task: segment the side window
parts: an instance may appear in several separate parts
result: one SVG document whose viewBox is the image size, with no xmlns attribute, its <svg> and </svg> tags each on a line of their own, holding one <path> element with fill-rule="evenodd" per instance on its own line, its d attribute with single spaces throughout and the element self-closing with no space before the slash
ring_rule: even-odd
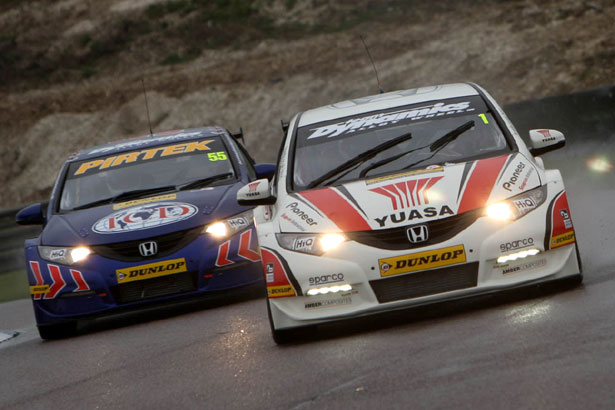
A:
<svg viewBox="0 0 615 410">
<path fill-rule="evenodd" d="M 238 151 L 241 158 L 246 165 L 247 170 L 249 178 L 251 181 L 256 179 L 256 173 L 254 167 L 254 161 L 245 148 L 241 143 L 237 142 Z"/>
</svg>

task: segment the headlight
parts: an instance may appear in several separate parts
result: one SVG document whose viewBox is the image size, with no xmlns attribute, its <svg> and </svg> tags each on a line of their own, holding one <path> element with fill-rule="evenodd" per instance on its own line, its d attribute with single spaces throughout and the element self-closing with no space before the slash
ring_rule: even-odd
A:
<svg viewBox="0 0 615 410">
<path fill-rule="evenodd" d="M 320 255 L 336 248 L 342 243 L 347 240 L 345 236 L 337 233 L 313 234 L 301 234 L 279 233 L 275 235 L 278 243 L 282 248 L 294 251 L 316 255 Z"/>
<path fill-rule="evenodd" d="M 74 247 L 62 247 L 42 246 L 38 246 L 38 250 L 41 258 L 47 261 L 52 262 L 69 265 L 85 260 L 92 252 L 89 248 L 84 246 Z"/>
<path fill-rule="evenodd" d="M 546 199 L 547 190 L 546 185 L 523 193 L 507 200 L 489 205 L 486 209 L 486 215 L 492 219 L 501 220 L 515 220 L 520 218 L 540 206 Z"/>
<path fill-rule="evenodd" d="M 252 209 L 233 216 L 229 218 L 209 224 L 204 227 L 203 232 L 211 235 L 217 238 L 224 238 L 229 237 L 246 228 L 252 223 L 253 217 Z"/>
</svg>

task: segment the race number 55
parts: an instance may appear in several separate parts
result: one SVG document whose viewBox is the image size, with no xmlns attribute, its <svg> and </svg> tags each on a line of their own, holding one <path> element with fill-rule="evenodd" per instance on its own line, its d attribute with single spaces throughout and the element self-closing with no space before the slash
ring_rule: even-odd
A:
<svg viewBox="0 0 615 410">
<path fill-rule="evenodd" d="M 208 157 L 210 161 L 227 160 L 227 156 L 225 152 L 221 152 L 210 153 L 209 152 Z"/>
</svg>

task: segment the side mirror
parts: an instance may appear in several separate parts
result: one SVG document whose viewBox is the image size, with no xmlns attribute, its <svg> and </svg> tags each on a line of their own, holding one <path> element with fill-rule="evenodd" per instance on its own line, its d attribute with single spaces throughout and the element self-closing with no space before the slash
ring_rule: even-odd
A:
<svg viewBox="0 0 615 410">
<path fill-rule="evenodd" d="M 270 191 L 269 181 L 266 179 L 258 179 L 240 188 L 237 194 L 237 200 L 239 205 L 249 206 L 264 205 L 271 205 L 276 202 L 276 198 Z"/>
<path fill-rule="evenodd" d="M 565 137 L 560 131 L 548 129 L 540 129 L 538 130 L 530 130 L 529 133 L 531 144 L 530 153 L 534 156 L 538 156 L 565 146 Z"/>
<path fill-rule="evenodd" d="M 17 224 L 24 225 L 40 225 L 44 224 L 45 220 L 43 213 L 42 203 L 37 203 L 26 207 L 19 211 L 16 215 L 15 219 Z"/>
<path fill-rule="evenodd" d="M 256 164 L 255 167 L 256 174 L 258 179 L 262 179 L 265 178 L 269 180 L 270 181 L 272 180 L 277 168 L 275 164 L 263 163 L 265 164 Z"/>
</svg>

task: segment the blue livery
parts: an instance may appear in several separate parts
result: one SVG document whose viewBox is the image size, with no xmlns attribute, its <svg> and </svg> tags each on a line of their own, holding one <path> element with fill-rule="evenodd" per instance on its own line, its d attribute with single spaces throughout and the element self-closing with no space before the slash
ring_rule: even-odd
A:
<svg viewBox="0 0 615 410">
<path fill-rule="evenodd" d="M 156 134 L 117 142 L 84 150 L 70 157 L 61 170 L 46 210 L 38 203 L 18 212 L 17 222 L 21 224 L 43 224 L 42 234 L 24 243 L 30 290 L 39 332 L 42 338 L 53 338 L 71 335 L 78 320 L 150 303 L 226 290 L 263 281 L 259 250 L 250 207 L 239 206 L 235 200 L 238 188 L 258 178 L 272 177 L 276 167 L 268 164 L 255 165 L 243 146 L 225 129 L 216 126 Z"/>
</svg>

